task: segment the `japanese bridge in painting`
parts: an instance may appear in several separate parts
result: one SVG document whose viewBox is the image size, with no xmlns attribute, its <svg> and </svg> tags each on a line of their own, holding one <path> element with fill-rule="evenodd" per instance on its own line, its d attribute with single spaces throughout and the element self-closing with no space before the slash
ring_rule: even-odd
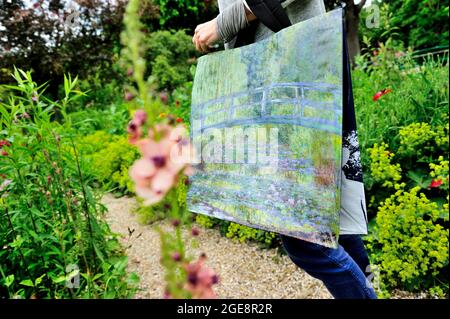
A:
<svg viewBox="0 0 450 319">
<path fill-rule="evenodd" d="M 341 134 L 341 122 L 342 110 L 339 99 L 340 90 L 336 85 L 321 83 L 289 82 L 291 83 L 274 83 L 247 91 L 235 93 L 202 103 L 193 108 L 191 123 L 195 123 L 191 129 L 191 133 L 195 134 L 202 133 L 207 129 L 259 124 L 289 124 L 322 130 L 337 134 Z M 315 93 L 316 99 L 312 99 L 307 96 Z"/>
</svg>

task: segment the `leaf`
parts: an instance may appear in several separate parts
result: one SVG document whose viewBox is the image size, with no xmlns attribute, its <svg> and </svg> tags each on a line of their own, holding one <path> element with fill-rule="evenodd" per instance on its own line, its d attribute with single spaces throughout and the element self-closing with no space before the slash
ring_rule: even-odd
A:
<svg viewBox="0 0 450 319">
<path fill-rule="evenodd" d="M 430 183 L 431 181 L 431 179 L 422 172 L 414 171 L 408 171 L 407 175 L 410 179 L 416 183 L 416 185 L 421 187 L 422 188 L 426 189 Z"/>
<path fill-rule="evenodd" d="M 66 277 L 67 276 L 58 276 L 60 277 L 52 278 L 52 280 L 54 283 L 58 283 L 65 282 L 67 280 Z"/>
<path fill-rule="evenodd" d="M 13 283 L 15 279 L 15 278 L 14 274 L 12 274 L 8 276 L 4 279 L 6 287 L 10 287 Z"/>
<path fill-rule="evenodd" d="M 32 281 L 33 280 L 28 279 L 24 280 L 23 280 L 18 284 L 30 287 L 34 287 L 34 285 Z"/>
<path fill-rule="evenodd" d="M 35 286 L 38 286 L 42 281 L 42 279 L 47 275 L 45 274 L 41 275 L 43 276 L 38 277 L 35 281 Z"/>
<path fill-rule="evenodd" d="M 131 285 L 137 285 L 139 283 L 140 279 L 138 275 L 134 272 L 133 272 L 128 276 L 127 281 L 127 283 Z"/>
</svg>

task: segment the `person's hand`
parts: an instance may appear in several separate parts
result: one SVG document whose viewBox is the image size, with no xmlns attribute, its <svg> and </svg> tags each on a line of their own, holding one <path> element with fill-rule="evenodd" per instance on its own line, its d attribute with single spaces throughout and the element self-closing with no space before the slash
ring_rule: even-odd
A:
<svg viewBox="0 0 450 319">
<path fill-rule="evenodd" d="M 203 53 L 209 51 L 210 46 L 219 39 L 219 35 L 217 29 L 217 25 L 216 19 L 212 20 L 202 24 L 200 24 L 196 27 L 194 37 L 193 35 L 192 41 L 195 45 L 197 50 Z"/>
</svg>

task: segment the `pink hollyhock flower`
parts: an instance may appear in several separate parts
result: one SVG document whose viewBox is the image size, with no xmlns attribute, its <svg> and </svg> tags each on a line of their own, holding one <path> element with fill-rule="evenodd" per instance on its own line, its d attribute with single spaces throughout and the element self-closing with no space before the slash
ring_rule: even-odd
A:
<svg viewBox="0 0 450 319">
<path fill-rule="evenodd" d="M 146 123 L 147 119 L 147 115 L 145 111 L 143 110 L 137 110 L 134 115 L 133 119 L 128 125 L 127 131 L 130 135 L 129 139 L 131 143 L 135 143 L 140 137 L 142 133 L 141 127 Z"/>
<path fill-rule="evenodd" d="M 441 186 L 443 182 L 441 179 L 437 179 L 439 180 L 432 180 L 432 181 L 428 187 L 429 188 L 437 188 Z"/>
<path fill-rule="evenodd" d="M 393 91 L 390 89 L 384 89 L 376 93 L 373 97 L 373 101 L 378 101 L 381 97 L 382 96 L 387 94 Z"/>
<path fill-rule="evenodd" d="M 145 199 L 144 205 L 152 205 L 162 200 L 167 193 L 177 181 L 179 172 L 191 173 L 188 165 L 192 154 L 192 148 L 186 136 L 187 133 L 184 127 L 180 126 L 173 128 L 164 124 L 158 124 L 154 128 L 149 130 L 148 137 L 138 140 L 140 136 L 140 123 L 136 117 L 129 126 L 133 125 L 132 136 L 130 141 L 137 146 L 143 156 L 142 158 L 136 161 L 130 169 L 130 177 L 135 183 L 135 190 L 137 195 Z"/>
<path fill-rule="evenodd" d="M 219 280 L 217 275 L 211 269 L 204 265 L 205 259 L 206 261 L 206 257 L 203 253 L 196 262 L 189 264 L 185 266 L 186 272 L 187 270 L 188 281 L 185 288 L 191 293 L 193 298 L 198 299 L 211 299 L 218 298 L 212 288 L 213 285 L 218 283 Z"/>
</svg>

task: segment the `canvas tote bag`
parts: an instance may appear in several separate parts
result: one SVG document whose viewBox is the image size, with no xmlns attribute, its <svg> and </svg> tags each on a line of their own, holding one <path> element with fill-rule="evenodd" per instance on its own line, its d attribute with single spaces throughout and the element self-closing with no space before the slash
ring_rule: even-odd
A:
<svg viewBox="0 0 450 319">
<path fill-rule="evenodd" d="M 191 137 L 198 157 L 187 200 L 190 211 L 256 228 L 278 233 L 335 248 L 340 233 L 365 233 L 367 225 L 365 219 L 365 202 L 350 202 L 358 211 L 346 211 L 349 215 L 349 226 L 342 223 L 342 189 L 348 174 L 362 187 L 352 188 L 363 201 L 362 172 L 360 177 L 354 154 L 359 155 L 359 144 L 356 151 L 345 136 L 356 130 L 343 25 L 341 8 L 290 26 L 284 26 L 272 36 L 259 42 L 203 56 L 199 60 L 193 86 L 191 113 Z M 354 223 L 354 214 L 364 213 L 363 223 Z"/>
</svg>

